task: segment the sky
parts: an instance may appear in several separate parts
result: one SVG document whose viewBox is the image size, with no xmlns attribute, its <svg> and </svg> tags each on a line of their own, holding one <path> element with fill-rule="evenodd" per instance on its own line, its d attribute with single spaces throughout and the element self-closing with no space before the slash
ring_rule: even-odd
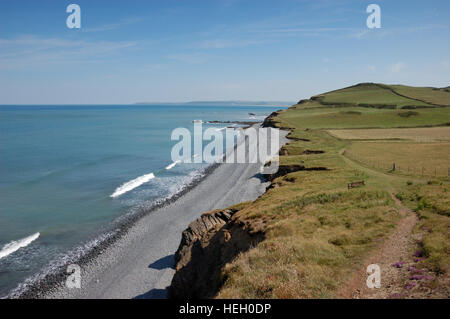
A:
<svg viewBox="0 0 450 319">
<path fill-rule="evenodd" d="M 174 102 L 208 100 L 296 101 L 317 94 L 362 82 L 380 82 L 384 83 L 442 87 L 450 85 L 450 1 L 357 0 L 101 0 L 16 0 L 0 2 L 0 104 L 126 104 L 138 102 Z M 378 4 L 381 9 L 381 28 L 369 29 L 365 23 L 369 15 L 365 10 L 370 3 Z M 81 28 L 69 29 L 66 24 L 68 5 L 74 3 L 81 7 Z"/>
</svg>

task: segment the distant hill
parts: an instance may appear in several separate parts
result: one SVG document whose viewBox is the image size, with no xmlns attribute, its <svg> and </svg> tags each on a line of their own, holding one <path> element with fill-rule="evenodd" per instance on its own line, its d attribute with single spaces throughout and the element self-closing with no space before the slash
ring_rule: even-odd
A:
<svg viewBox="0 0 450 319">
<path fill-rule="evenodd" d="M 411 109 L 422 108 L 445 107 L 450 106 L 450 93 L 448 88 L 418 87 L 414 87 L 402 85 L 390 85 L 374 83 L 361 83 L 356 85 L 341 89 L 313 96 L 310 100 L 301 100 L 297 105 L 312 107 L 317 107 L 324 106 L 329 107 L 354 106 L 380 108 L 395 109 Z"/>
<path fill-rule="evenodd" d="M 141 105 L 150 105 L 154 104 L 171 105 L 183 105 L 183 104 L 187 105 L 222 106 L 272 106 L 287 107 L 295 104 L 295 101 L 240 101 L 196 101 L 176 103 L 168 103 L 146 102 L 140 102 L 134 104 Z"/>
</svg>

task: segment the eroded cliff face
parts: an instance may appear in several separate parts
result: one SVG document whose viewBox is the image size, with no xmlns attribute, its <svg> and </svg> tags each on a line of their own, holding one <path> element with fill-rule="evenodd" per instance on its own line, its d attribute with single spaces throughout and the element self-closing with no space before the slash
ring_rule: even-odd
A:
<svg viewBox="0 0 450 319">
<path fill-rule="evenodd" d="M 183 233 L 180 245 L 175 255 L 176 271 L 169 289 L 169 298 L 181 299 L 194 298 L 211 298 L 216 295 L 223 283 L 221 272 L 223 266 L 231 261 L 241 252 L 246 251 L 264 239 L 264 223 L 249 224 L 241 220 L 237 210 L 227 209 L 214 211 L 204 214 L 190 225 Z"/>
<path fill-rule="evenodd" d="M 239 253 L 247 251 L 265 239 L 266 224 L 263 219 L 257 219 L 245 220 L 245 211 L 240 211 L 236 209 L 226 209 L 209 212 L 204 214 L 190 225 L 182 234 L 181 242 L 175 255 L 176 269 L 168 294 L 169 298 L 180 299 L 198 299 L 213 298 L 218 293 L 224 282 L 222 275 L 222 270 L 224 266 L 232 261 Z M 268 189 L 279 186 L 274 179 L 294 172 L 308 170 L 328 170 L 324 167 L 306 167 L 302 165 L 281 165 L 276 173 L 266 176 L 267 180 L 272 182 Z"/>
<path fill-rule="evenodd" d="M 168 297 L 176 299 L 198 299 L 213 298 L 219 291 L 225 280 L 222 276 L 222 270 L 224 266 L 232 261 L 239 253 L 247 251 L 265 239 L 266 223 L 263 219 L 246 220 L 243 212 L 236 209 L 225 209 L 209 212 L 204 214 L 190 225 L 183 233 L 180 245 L 175 255 L 176 271 L 168 292 Z M 308 170 L 304 166 L 294 165 L 284 165 L 280 167 L 279 172 L 266 176 L 267 181 L 274 185 L 273 180 L 278 177 L 300 170 Z M 278 111 L 271 114 L 263 123 L 262 127 L 276 127 L 277 123 L 274 118 L 282 111 Z"/>
<path fill-rule="evenodd" d="M 278 116 L 279 112 L 280 111 L 278 111 L 270 114 L 263 122 L 262 127 L 267 128 L 267 127 L 271 127 L 276 128 L 278 122 L 274 119 Z"/>
</svg>

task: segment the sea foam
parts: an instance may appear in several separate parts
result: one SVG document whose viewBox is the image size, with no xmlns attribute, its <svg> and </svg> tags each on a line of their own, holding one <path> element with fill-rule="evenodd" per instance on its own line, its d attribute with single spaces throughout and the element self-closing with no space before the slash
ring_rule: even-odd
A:
<svg viewBox="0 0 450 319">
<path fill-rule="evenodd" d="M 176 161 L 169 165 L 164 169 L 169 170 L 176 166 L 178 164 L 182 162 L 179 160 Z"/>
<path fill-rule="evenodd" d="M 13 241 L 7 244 L 1 249 L 0 254 L 0 259 L 1 259 L 13 253 L 21 248 L 28 246 L 30 244 L 37 239 L 40 235 L 40 233 L 37 233 L 22 239 L 15 241 Z"/>
<path fill-rule="evenodd" d="M 145 183 L 146 183 L 155 178 L 155 175 L 152 173 L 144 175 L 125 183 L 116 189 L 112 195 L 110 195 L 111 198 L 115 198 L 120 196 L 140 186 Z"/>
</svg>

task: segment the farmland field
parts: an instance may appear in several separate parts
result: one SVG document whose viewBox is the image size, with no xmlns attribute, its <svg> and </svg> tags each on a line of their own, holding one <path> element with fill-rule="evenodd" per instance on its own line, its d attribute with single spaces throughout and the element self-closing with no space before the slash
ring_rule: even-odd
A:
<svg viewBox="0 0 450 319">
<path fill-rule="evenodd" d="M 323 97 L 322 101 L 326 103 L 334 103 L 341 104 L 339 103 L 360 104 L 376 104 L 395 105 L 397 109 L 407 105 L 424 106 L 430 106 L 430 104 L 398 95 L 391 91 L 388 87 L 372 84 L 364 84 L 331 92 L 322 95 Z"/>
<path fill-rule="evenodd" d="M 444 126 L 450 123 L 450 108 L 432 108 L 415 110 L 415 115 L 406 117 L 400 116 L 408 111 L 402 110 L 396 110 L 358 107 L 341 107 L 337 108 L 329 107 L 315 107 L 302 109 L 297 106 L 292 112 L 280 114 L 280 118 L 292 127 L 315 129 L 339 129 L 362 128 L 390 128 L 432 126 Z"/>
<path fill-rule="evenodd" d="M 410 215 L 403 216 L 397 199 L 416 213 L 418 221 L 412 232 L 406 235 L 410 243 L 403 251 L 403 256 L 396 254 L 386 266 L 391 270 L 394 262 L 401 260 L 430 274 L 433 298 L 448 298 L 450 266 L 448 230 L 450 226 L 449 198 L 450 190 L 448 174 L 450 159 L 450 108 L 431 106 L 421 100 L 436 104 L 447 102 L 447 93 L 442 89 L 401 87 L 403 94 L 393 91 L 393 85 L 363 83 L 355 86 L 318 95 L 308 100 L 302 100 L 295 106 L 273 114 L 266 124 L 288 129 L 291 140 L 284 148 L 279 164 L 293 171 L 275 178 L 265 194 L 253 202 L 237 207 L 236 219 L 254 232 L 264 229 L 265 239 L 253 248 L 240 254 L 221 269 L 221 279 L 226 278 L 216 298 L 340 298 L 340 289 L 362 265 L 367 256 L 375 254 L 379 243 L 384 243 Z M 394 285 L 384 288 L 391 296 L 398 292 L 405 298 L 424 298 L 423 291 L 430 282 L 414 282 L 415 288 L 409 290 L 410 277 L 398 273 Z M 364 181 L 364 187 L 348 189 L 349 183 Z M 424 257 L 416 260 L 412 252 L 419 252 Z M 397 169 L 392 171 L 394 161 Z"/>
<path fill-rule="evenodd" d="M 442 176 L 448 176 L 448 170 L 450 167 L 450 143 L 425 143 L 403 142 L 361 142 L 357 141 L 352 143 L 346 150 L 346 154 L 348 157 L 377 168 L 386 169 L 391 170 L 394 162 L 401 173 L 411 175 Z"/>
<path fill-rule="evenodd" d="M 427 142 L 450 141 L 450 127 L 435 127 L 431 128 L 418 128 L 396 129 L 363 129 L 341 130 L 329 130 L 328 132 L 332 135 L 340 139 L 363 140 L 397 139 L 408 140 L 419 142 Z"/>
<path fill-rule="evenodd" d="M 422 101 L 435 104 L 442 105 L 450 106 L 450 92 L 444 89 L 439 89 L 426 87 L 420 88 L 416 88 L 400 85 L 391 85 L 390 87 L 396 92 L 403 95 L 416 99 L 422 100 Z"/>
</svg>

